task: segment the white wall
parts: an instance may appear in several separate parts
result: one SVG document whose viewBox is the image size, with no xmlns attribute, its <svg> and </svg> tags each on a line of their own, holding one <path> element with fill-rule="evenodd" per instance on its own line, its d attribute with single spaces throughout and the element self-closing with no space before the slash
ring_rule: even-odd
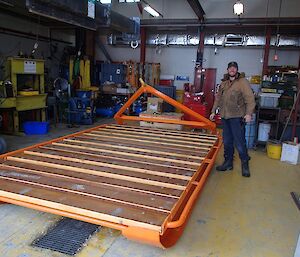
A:
<svg viewBox="0 0 300 257">
<path fill-rule="evenodd" d="M 239 48 L 229 47 L 225 48 L 219 47 L 216 55 L 213 47 L 205 47 L 203 67 L 206 68 L 217 68 L 217 76 L 216 83 L 219 83 L 226 71 L 227 63 L 234 60 L 238 62 L 239 66 L 239 70 L 245 72 L 247 76 L 256 75 L 260 75 L 262 71 L 262 67 L 263 49 L 253 48 Z M 161 53 L 157 54 L 154 47 L 147 47 L 146 52 L 146 62 L 152 62 L 161 63 L 161 74 L 166 75 L 175 75 L 190 76 L 190 82 L 193 83 L 195 62 L 197 47 L 176 47 L 166 47 L 162 48 Z M 274 50 L 270 50 L 269 65 L 287 65 L 298 66 L 300 50 L 281 50 L 277 51 L 279 59 L 275 62 L 273 59 L 274 54 Z M 130 60 L 139 61 L 140 53 L 140 49 L 138 48 L 134 50 L 128 47 L 123 47 L 105 46 L 114 61 L 123 61 Z M 106 60 L 97 47 L 96 52 L 96 59 Z M 185 82 L 181 81 L 176 81 L 176 86 L 181 89 Z"/>
<path fill-rule="evenodd" d="M 278 50 L 276 51 L 278 56 L 278 60 L 274 62 L 274 58 L 275 50 L 273 49 L 270 50 L 269 61 L 269 65 L 272 66 L 288 65 L 292 65 L 298 67 L 299 62 L 299 58 L 300 50 L 296 51 Z"/>
<path fill-rule="evenodd" d="M 158 11 L 163 14 L 164 18 L 181 18 L 185 19 L 190 18 L 196 18 L 196 16 L 186 0 L 146 0 L 150 5 Z M 233 5 L 237 0 L 199 0 L 206 14 L 206 18 L 232 18 L 236 17 L 233 13 Z M 267 0 L 242 0 L 246 12 L 241 16 L 245 18 L 262 17 L 266 17 L 266 12 Z M 136 3 L 118 3 L 118 0 L 113 0 L 112 9 L 118 12 L 129 17 L 135 16 L 139 16 L 142 18 L 150 18 L 148 14 L 144 14 L 140 16 Z M 299 17 L 300 4 L 300 0 L 282 0 L 282 6 L 281 17 Z M 278 17 L 280 0 L 269 0 L 269 6 L 268 17 Z"/>
</svg>

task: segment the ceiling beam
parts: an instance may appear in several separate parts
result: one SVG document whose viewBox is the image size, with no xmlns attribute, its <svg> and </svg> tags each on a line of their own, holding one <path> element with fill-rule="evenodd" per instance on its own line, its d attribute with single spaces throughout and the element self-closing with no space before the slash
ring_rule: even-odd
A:
<svg viewBox="0 0 300 257">
<path fill-rule="evenodd" d="M 141 15 L 143 14 L 143 7 L 141 2 L 137 2 L 137 6 Z"/>
<path fill-rule="evenodd" d="M 276 33 L 278 21 L 278 18 L 272 18 L 240 18 L 210 19 L 206 19 L 202 23 L 208 30 L 210 34 L 219 33 L 240 33 L 244 34 L 245 32 L 249 34 L 258 35 L 265 35 L 265 27 L 267 26 L 271 28 L 273 34 Z M 158 31 L 161 33 L 168 31 L 188 31 L 191 33 L 197 33 L 199 26 L 199 19 L 144 19 L 141 22 L 141 27 L 147 27 L 151 31 Z M 287 18 L 280 18 L 280 34 L 285 35 L 300 35 L 300 17 L 291 17 Z"/>
<path fill-rule="evenodd" d="M 205 13 L 199 1 L 200 0 L 187 0 L 187 1 L 192 9 L 193 9 L 194 12 L 197 16 L 200 21 L 204 20 L 204 17 Z"/>
</svg>

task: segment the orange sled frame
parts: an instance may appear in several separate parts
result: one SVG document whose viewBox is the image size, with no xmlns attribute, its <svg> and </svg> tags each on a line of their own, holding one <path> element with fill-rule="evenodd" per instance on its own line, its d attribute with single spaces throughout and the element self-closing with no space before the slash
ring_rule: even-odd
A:
<svg viewBox="0 0 300 257">
<path fill-rule="evenodd" d="M 126 121 L 140 121 L 159 122 L 173 124 L 179 124 L 187 126 L 206 129 L 212 134 L 217 135 L 218 138 L 189 182 L 185 190 L 180 197 L 177 203 L 162 226 L 162 231 L 158 232 L 147 228 L 135 227 L 93 218 L 81 214 L 69 212 L 51 207 L 42 206 L 32 202 L 25 201 L 20 198 L 13 199 L 8 197 L 0 197 L 0 201 L 9 203 L 37 210 L 80 220 L 100 225 L 121 231 L 123 235 L 129 239 L 163 248 L 168 248 L 175 244 L 180 237 L 187 223 L 190 214 L 213 166 L 217 155 L 222 143 L 221 137 L 216 133 L 216 125 L 212 122 L 169 97 L 158 91 L 146 84 L 141 80 L 142 85 L 137 91 L 120 110 L 115 116 L 117 123 L 122 124 Z M 161 120 L 157 118 L 147 118 L 127 116 L 123 114 L 132 103 L 143 93 L 150 93 L 162 99 L 177 108 L 195 118 L 198 121 L 170 120 Z M 64 139 L 71 138 L 104 126 L 104 125 L 89 129 L 76 133 L 38 144 L 2 155 L 0 158 L 5 160 L 9 156 L 21 153 L 25 151 L 33 148 L 60 141 Z"/>
</svg>

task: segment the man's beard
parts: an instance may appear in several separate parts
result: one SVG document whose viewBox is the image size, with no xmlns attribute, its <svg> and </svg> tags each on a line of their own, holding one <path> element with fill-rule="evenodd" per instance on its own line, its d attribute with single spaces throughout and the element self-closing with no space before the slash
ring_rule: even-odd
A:
<svg viewBox="0 0 300 257">
<path fill-rule="evenodd" d="M 227 74 L 230 76 L 228 77 L 234 78 L 232 77 L 236 77 L 237 73 L 236 73 L 233 75 Z"/>
</svg>

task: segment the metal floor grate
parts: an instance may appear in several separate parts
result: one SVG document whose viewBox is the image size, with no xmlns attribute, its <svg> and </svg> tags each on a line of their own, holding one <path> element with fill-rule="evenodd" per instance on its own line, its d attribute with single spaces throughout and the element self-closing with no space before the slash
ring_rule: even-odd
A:
<svg viewBox="0 0 300 257">
<path fill-rule="evenodd" d="M 98 225 L 87 223 L 80 221 L 67 218 L 63 218 L 63 219 L 59 221 L 56 225 L 48 230 L 46 234 L 36 239 L 32 244 L 32 246 L 38 247 L 55 251 L 69 255 L 73 256 L 80 250 L 83 245 L 90 237 L 94 233 L 99 229 Z"/>
</svg>

